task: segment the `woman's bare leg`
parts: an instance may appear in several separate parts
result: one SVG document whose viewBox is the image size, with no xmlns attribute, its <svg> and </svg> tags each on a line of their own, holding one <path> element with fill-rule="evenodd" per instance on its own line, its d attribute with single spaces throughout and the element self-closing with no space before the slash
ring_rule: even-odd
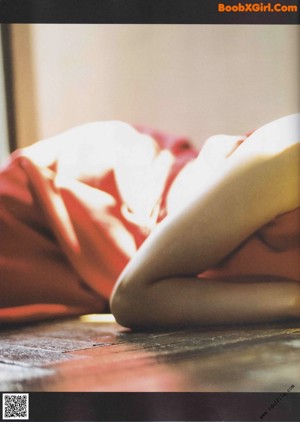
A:
<svg viewBox="0 0 300 422">
<path fill-rule="evenodd" d="M 197 191 L 197 180 L 193 179 L 195 197 L 178 212 L 165 219 L 147 239 L 121 275 L 112 296 L 111 303 L 112 311 L 120 323 L 131 327 L 217 324 L 228 323 L 251 323 L 300 317 L 300 285 L 298 281 L 264 279 L 254 280 L 250 283 L 243 280 L 236 280 L 228 282 L 199 280 L 196 276 L 213 267 L 257 230 L 277 216 L 300 206 L 299 189 L 299 151 L 300 145 L 297 137 L 299 118 L 281 120 L 252 135 L 252 142 L 246 143 L 228 161 L 228 165 L 223 168 L 207 190 Z M 273 145 L 272 141 L 280 128 L 280 136 Z"/>
<path fill-rule="evenodd" d="M 244 280 L 226 281 L 205 280 L 192 277 L 183 277 L 160 280 L 150 285 L 139 294 L 139 290 L 132 291 L 132 303 L 121 300 L 119 303 L 114 303 L 115 314 L 118 321 L 122 324 L 133 328 L 154 327 L 193 326 L 268 322 L 300 318 L 300 283 L 292 281 L 272 281 L 268 280 L 245 282 Z M 130 312 L 127 311 L 130 305 Z"/>
</svg>

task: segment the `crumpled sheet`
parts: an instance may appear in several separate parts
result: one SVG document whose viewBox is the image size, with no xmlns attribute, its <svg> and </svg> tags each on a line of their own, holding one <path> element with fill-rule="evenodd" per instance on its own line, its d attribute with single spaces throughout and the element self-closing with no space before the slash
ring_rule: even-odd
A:
<svg viewBox="0 0 300 422">
<path fill-rule="evenodd" d="M 52 139 L 37 143 L 28 148 L 14 152 L 0 173 L 0 323 L 15 323 L 55 317 L 105 311 L 111 291 L 119 275 L 139 246 L 147 237 L 154 226 L 166 216 L 166 200 L 170 186 L 181 168 L 197 156 L 198 152 L 187 139 L 142 128 L 134 135 L 138 137 L 141 147 L 135 148 L 130 153 L 125 149 L 119 158 L 125 164 L 118 178 L 112 164 L 103 168 L 103 163 L 115 159 L 114 150 L 109 151 L 111 131 L 103 132 L 101 124 L 96 123 L 76 128 Z M 226 280 L 242 280 L 251 277 L 259 278 L 300 280 L 300 208 L 276 218 L 253 234 L 213 268 L 199 274 L 199 278 Z M 125 201 L 121 191 L 131 187 L 137 180 L 137 194 L 146 200 L 154 195 L 155 213 L 148 216 L 138 209 L 133 211 L 130 196 Z M 152 146 L 159 152 L 165 151 L 166 162 L 160 162 L 156 179 L 151 172 L 151 162 Z M 121 139 L 127 130 L 121 125 L 116 135 Z M 142 133 L 151 135 L 151 141 Z"/>
<path fill-rule="evenodd" d="M 98 123 L 76 128 L 56 138 L 36 143 L 33 147 L 15 151 L 0 173 L 0 323 L 14 323 L 63 316 L 103 311 L 107 309 L 107 302 L 117 278 L 134 252 L 150 233 L 149 229 L 132 218 L 129 208 L 121 196 L 113 169 L 101 170 L 103 156 L 107 153 L 100 137 L 105 135 L 109 144 L 111 134 L 100 130 Z M 168 150 L 172 157 L 172 164 L 165 175 L 158 203 L 157 222 L 165 216 L 164 198 L 173 179 L 185 163 L 197 156 L 197 152 L 187 140 L 140 127 L 139 132 L 151 135 L 159 151 Z M 141 143 L 145 137 L 140 136 Z M 122 136 L 122 129 L 118 136 Z"/>
</svg>

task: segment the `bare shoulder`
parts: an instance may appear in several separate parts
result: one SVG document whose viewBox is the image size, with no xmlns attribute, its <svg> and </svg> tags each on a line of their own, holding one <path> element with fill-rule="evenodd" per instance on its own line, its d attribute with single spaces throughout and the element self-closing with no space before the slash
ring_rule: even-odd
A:
<svg viewBox="0 0 300 422">
<path fill-rule="evenodd" d="M 273 121 L 263 126 L 252 133 L 239 148 L 239 154 L 245 151 L 247 153 L 253 152 L 267 158 L 283 153 L 293 147 L 299 147 L 300 143 L 300 113 L 297 114 L 289 115 Z"/>
<path fill-rule="evenodd" d="M 289 211 L 300 206 L 300 198 L 299 194 L 300 184 L 299 176 L 300 160 L 300 114 L 293 114 L 274 121 L 262 127 L 249 136 L 232 157 L 231 165 L 234 167 L 237 162 L 244 163 L 261 163 L 270 176 L 269 181 L 269 187 L 278 198 L 278 209 L 280 214 Z M 253 183 L 266 183 L 263 179 L 259 180 L 253 171 Z"/>
<path fill-rule="evenodd" d="M 278 213 L 283 213 L 300 206 L 298 193 L 300 189 L 299 183 L 300 153 L 300 114 L 293 114 L 270 122 L 252 133 L 249 137 L 220 135 L 209 138 L 202 148 L 198 158 L 189 164 L 177 177 L 169 193 L 168 202 L 168 209 L 170 213 L 180 208 L 184 208 L 191 199 L 218 184 L 222 184 L 225 180 L 234 178 L 238 181 L 244 173 L 248 173 L 252 184 L 247 189 L 253 189 L 258 191 L 259 186 L 264 198 L 266 195 L 262 192 L 267 192 L 270 197 L 277 197 L 277 203 L 274 209 L 278 210 Z"/>
<path fill-rule="evenodd" d="M 216 177 L 217 182 L 226 179 L 235 179 L 238 186 L 245 175 L 249 181 L 248 189 L 253 190 L 253 198 L 258 198 L 258 196 L 263 199 L 266 207 L 272 202 L 272 207 L 276 215 L 290 211 L 300 206 L 300 197 L 299 193 L 300 187 L 299 171 L 300 165 L 300 114 L 292 114 L 273 121 L 263 126 L 254 132 L 242 142 L 226 160 L 219 167 Z M 241 185 L 241 198 L 243 198 L 243 189 Z"/>
</svg>

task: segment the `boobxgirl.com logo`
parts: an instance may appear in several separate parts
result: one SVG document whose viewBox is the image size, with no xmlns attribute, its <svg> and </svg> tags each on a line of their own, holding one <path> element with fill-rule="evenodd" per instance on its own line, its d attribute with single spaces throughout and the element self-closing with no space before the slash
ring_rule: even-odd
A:
<svg viewBox="0 0 300 422">
<path fill-rule="evenodd" d="M 264 12 L 273 13 L 271 12 L 280 13 L 297 13 L 298 9 L 298 5 L 285 5 L 278 3 L 272 4 L 271 2 L 265 3 L 245 3 L 239 2 L 231 5 L 222 3 L 218 3 L 218 12 L 235 12 L 258 13 L 266 13 Z"/>
</svg>

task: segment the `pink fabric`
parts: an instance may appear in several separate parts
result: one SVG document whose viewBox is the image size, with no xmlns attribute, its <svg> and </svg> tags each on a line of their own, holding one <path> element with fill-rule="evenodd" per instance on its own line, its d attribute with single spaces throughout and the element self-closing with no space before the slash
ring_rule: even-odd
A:
<svg viewBox="0 0 300 422">
<path fill-rule="evenodd" d="M 96 171 L 87 178 L 77 177 L 57 185 L 57 176 L 64 172 L 63 166 L 69 162 L 55 158 L 47 160 L 48 166 L 40 165 L 24 155 L 21 149 L 12 154 L 8 164 L 0 173 L 0 231 L 1 235 L 0 248 L 0 323 L 27 321 L 52 317 L 104 311 L 107 306 L 107 301 L 118 276 L 129 260 L 129 256 L 124 250 L 114 229 L 122 230 L 123 235 L 131 236 L 137 247 L 143 242 L 149 233 L 127 219 L 121 211 L 122 201 L 118 191 L 113 171 L 100 175 Z M 168 187 L 182 166 L 188 161 L 197 156 L 197 152 L 186 139 L 163 134 L 143 129 L 154 137 L 161 149 L 167 148 L 174 156 L 175 161 L 169 172 L 163 196 L 165 198 Z M 84 194 L 88 190 L 99 196 L 99 202 L 88 203 Z M 68 144 L 67 155 L 75 154 L 76 144 Z M 162 199 L 159 220 L 165 217 L 165 204 Z M 54 142 L 53 150 L 45 149 L 45 154 L 56 157 Z M 106 194 L 105 201 L 101 198 Z"/>
<path fill-rule="evenodd" d="M 78 177 L 60 184 L 55 183 L 63 164 L 55 160 L 44 166 L 27 157 L 20 150 L 15 152 L 0 173 L 0 231 L 1 235 L 0 250 L 0 323 L 7 323 L 102 311 L 106 308 L 108 299 L 117 278 L 129 259 L 113 228 L 118 227 L 125 234 L 132 237 L 137 247 L 144 241 L 148 234 L 145 230 L 127 219 L 121 211 L 122 203 L 115 180 L 113 170 L 101 176 L 95 173 L 84 179 Z M 248 275 L 265 275 L 300 280 L 299 240 L 300 228 L 299 209 L 276 219 L 254 234 L 234 251 L 215 268 L 202 275 L 212 278 L 223 278 Z M 142 129 L 153 136 L 161 149 L 168 149 L 176 157 L 167 179 L 161 201 L 159 221 L 166 216 L 165 203 L 169 187 L 181 168 L 189 161 L 197 156 L 197 152 L 186 139 L 159 133 L 155 131 Z M 84 191 L 91 188 L 94 195 L 105 195 L 106 200 L 98 205 L 85 201 Z M 71 158 L 74 148 L 74 144 L 70 145 L 69 153 Z"/>
</svg>

